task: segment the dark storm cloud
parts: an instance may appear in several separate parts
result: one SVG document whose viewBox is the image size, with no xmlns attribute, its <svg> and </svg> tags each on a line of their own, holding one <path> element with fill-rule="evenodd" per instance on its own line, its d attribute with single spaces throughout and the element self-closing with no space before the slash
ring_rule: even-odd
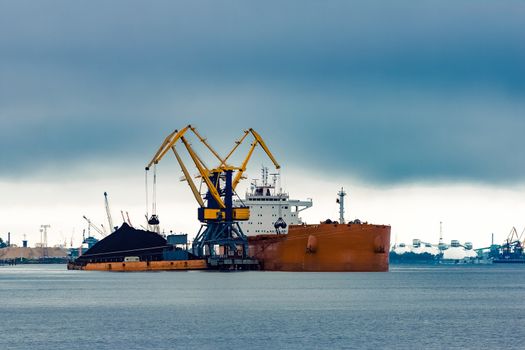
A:
<svg viewBox="0 0 525 350">
<path fill-rule="evenodd" d="M 1 171 L 7 177 L 49 162 L 79 162 L 85 157 L 148 157 L 171 129 L 193 121 L 222 148 L 227 148 L 242 128 L 253 126 L 262 132 L 287 166 L 325 167 L 382 181 L 403 181 L 415 179 L 456 178 L 489 181 L 521 180 L 525 169 L 520 143 L 521 131 L 525 129 L 525 43 L 525 5 L 519 1 L 409 2 L 268 2 L 257 4 L 233 1 L 170 2 L 156 1 L 151 4 L 130 1 L 96 2 L 0 2 L 0 161 L 5 165 Z"/>
</svg>

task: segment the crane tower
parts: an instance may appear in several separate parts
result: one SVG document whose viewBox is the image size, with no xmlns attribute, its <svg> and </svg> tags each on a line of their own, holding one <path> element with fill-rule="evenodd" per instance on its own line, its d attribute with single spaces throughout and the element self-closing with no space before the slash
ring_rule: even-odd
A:
<svg viewBox="0 0 525 350">
<path fill-rule="evenodd" d="M 47 232 L 47 229 L 51 227 L 49 224 L 44 224 L 46 225 L 41 225 L 41 229 L 40 229 L 42 236 L 42 243 L 41 241 L 42 247 L 42 258 L 44 258 L 44 259 L 49 257 L 48 252 Z"/>
</svg>

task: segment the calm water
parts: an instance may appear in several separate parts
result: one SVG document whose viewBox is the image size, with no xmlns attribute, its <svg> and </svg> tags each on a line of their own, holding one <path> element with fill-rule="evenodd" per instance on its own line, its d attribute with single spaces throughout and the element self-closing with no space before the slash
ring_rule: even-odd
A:
<svg viewBox="0 0 525 350">
<path fill-rule="evenodd" d="M 413 267 L 391 267 L 390 273 L 300 273 L 254 272 L 230 273 L 202 272 L 109 273 L 101 272 L 69 271 L 62 265 L 0 267 L 0 349 L 224 349 L 229 348 L 270 349 L 278 348 L 297 349 L 415 349 L 432 348 L 453 349 L 506 348 L 525 349 L 525 266 Z"/>
</svg>

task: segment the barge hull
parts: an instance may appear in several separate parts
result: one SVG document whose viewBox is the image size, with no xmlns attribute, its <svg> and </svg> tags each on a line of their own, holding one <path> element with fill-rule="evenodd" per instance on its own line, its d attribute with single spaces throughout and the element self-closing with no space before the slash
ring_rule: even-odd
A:
<svg viewBox="0 0 525 350">
<path fill-rule="evenodd" d="M 142 271 L 160 271 L 183 270 L 202 270 L 207 269 L 207 262 L 203 259 L 196 260 L 163 261 L 156 261 L 116 262 L 111 262 L 89 263 L 82 265 L 69 264 L 67 269 L 76 270 L 101 271 L 114 271 L 118 272 L 133 271 L 137 272 Z"/>
</svg>

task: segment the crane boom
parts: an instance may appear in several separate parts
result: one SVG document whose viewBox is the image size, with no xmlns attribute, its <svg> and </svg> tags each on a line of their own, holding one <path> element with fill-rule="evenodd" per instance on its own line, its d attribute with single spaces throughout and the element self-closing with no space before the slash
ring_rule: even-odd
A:
<svg viewBox="0 0 525 350">
<path fill-rule="evenodd" d="M 280 169 L 280 166 L 269 149 L 266 145 L 264 141 L 260 135 L 252 128 L 249 129 L 249 130 L 254 136 L 265 152 L 272 161 L 276 169 Z"/>
<path fill-rule="evenodd" d="M 150 166 L 156 162 L 158 162 L 157 158 L 159 157 L 162 152 L 166 147 L 166 145 L 170 142 L 172 138 L 178 131 L 176 128 L 175 130 L 166 137 L 161 145 L 151 160 L 146 167 L 146 169 L 149 169 Z"/>
<path fill-rule="evenodd" d="M 148 169 L 154 164 L 158 163 L 171 148 L 186 132 L 191 126 L 190 124 L 179 131 L 176 130 L 166 137 L 166 138 L 152 159 L 145 168 Z"/>
<path fill-rule="evenodd" d="M 232 187 L 235 189 L 237 185 L 240 181 L 246 168 L 249 161 L 257 145 L 257 140 L 254 140 L 251 145 L 250 149 L 240 168 L 240 169 L 236 175 L 235 179 L 233 180 Z"/>
<path fill-rule="evenodd" d="M 112 233 L 114 229 L 113 222 L 109 205 L 108 197 L 107 192 L 104 192 L 105 202 L 106 213 L 107 215 L 109 226 L 110 233 Z"/>
<path fill-rule="evenodd" d="M 185 146 L 200 174 L 207 186 L 211 195 L 222 209 L 226 207 L 215 185 L 211 182 L 210 178 L 210 171 L 205 168 L 200 160 L 200 159 L 184 137 L 181 137 L 181 140 Z"/>
<path fill-rule="evenodd" d="M 133 227 L 133 226 L 130 219 L 129 214 L 126 210 L 126 214 L 129 226 Z"/>
<path fill-rule="evenodd" d="M 214 149 L 208 144 L 207 140 L 200 135 L 197 131 L 196 128 L 190 125 L 189 127 L 192 131 L 199 139 L 222 164 L 224 163 L 224 161 Z"/>
<path fill-rule="evenodd" d="M 248 130 L 244 130 L 244 134 L 239 140 L 235 141 L 235 145 L 226 157 L 225 156 L 223 163 L 222 161 L 222 165 L 225 165 L 230 156 L 233 154 L 238 147 L 244 140 L 248 135 L 251 132 Z"/>
<path fill-rule="evenodd" d="M 225 158 L 222 158 L 207 141 L 207 140 L 198 133 L 195 127 L 190 124 L 180 130 L 175 130 L 167 136 L 151 160 L 146 167 L 147 171 L 153 164 L 157 164 L 171 148 L 174 153 L 194 196 L 201 207 L 204 207 L 204 202 L 201 197 L 200 193 L 191 179 L 188 172 L 176 150 L 175 145 L 177 141 L 181 140 L 188 152 L 198 171 L 200 176 L 205 182 L 209 190 L 211 197 L 216 201 L 220 208 L 224 209 L 225 205 L 217 186 L 209 178 L 214 174 L 219 174 L 225 171 L 238 171 L 232 183 L 232 188 L 234 191 L 242 178 L 256 146 L 260 145 L 278 170 L 280 166 L 260 135 L 252 128 L 245 130 L 243 136 L 235 142 L 235 146 L 231 150 Z M 199 139 L 220 162 L 219 166 L 215 169 L 210 170 L 198 155 L 184 136 L 188 129 Z M 242 143 L 250 133 L 254 138 L 249 151 L 242 164 L 239 168 L 227 165 L 226 162 Z M 218 181 L 218 177 L 215 177 L 215 181 Z"/>
<path fill-rule="evenodd" d="M 251 133 L 255 139 L 252 144 L 248 154 L 242 164 L 232 184 L 234 190 L 242 178 L 244 172 L 256 146 L 259 144 L 263 149 L 267 155 L 271 160 L 277 169 L 280 169 L 280 166 L 269 149 L 268 148 L 265 143 L 261 136 L 252 128 L 250 128 L 241 139 L 241 143 L 243 139 L 244 140 L 248 133 Z M 238 145 L 234 146 L 234 150 L 236 149 Z M 227 158 L 234 152 L 232 151 Z"/>
<path fill-rule="evenodd" d="M 172 146 L 172 150 L 175 155 L 178 162 L 183 172 L 185 179 L 190 187 L 195 198 L 201 207 L 204 207 L 204 202 L 199 191 L 198 190 L 195 185 L 191 178 L 189 173 L 181 158 L 176 150 L 174 146 Z"/>
<path fill-rule="evenodd" d="M 90 219 L 89 219 L 85 216 L 82 217 L 88 222 L 89 227 L 93 228 L 96 232 L 100 234 L 101 236 L 106 237 L 106 234 L 92 223 Z"/>
<path fill-rule="evenodd" d="M 517 231 L 515 227 L 512 227 L 512 228 L 507 238 L 507 241 L 510 242 L 518 241 L 521 239 L 518 236 L 518 235 Z"/>
</svg>

